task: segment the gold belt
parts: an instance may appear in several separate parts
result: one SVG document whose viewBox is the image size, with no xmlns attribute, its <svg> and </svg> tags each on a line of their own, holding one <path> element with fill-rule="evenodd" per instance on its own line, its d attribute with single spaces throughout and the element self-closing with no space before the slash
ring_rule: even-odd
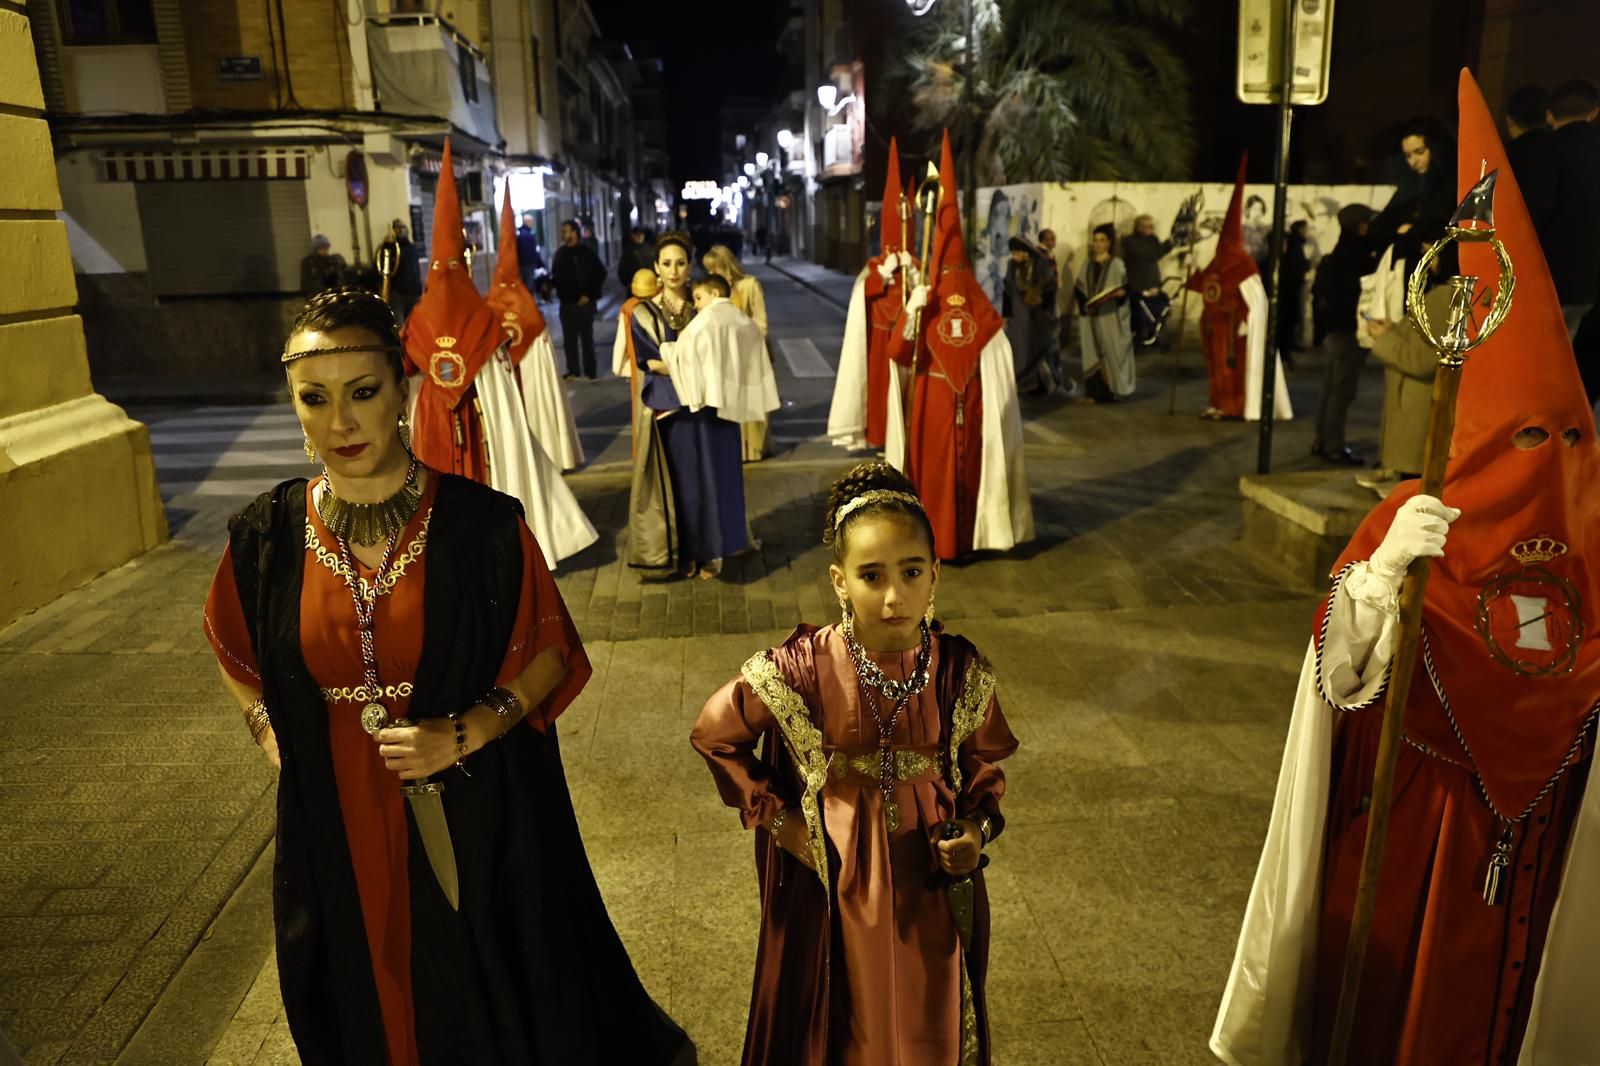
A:
<svg viewBox="0 0 1600 1066">
<path fill-rule="evenodd" d="M 858 784 L 877 784 L 880 779 L 880 754 L 874 749 L 864 753 L 853 754 L 840 750 L 832 752 L 828 760 L 828 772 L 835 780 L 844 780 L 853 776 Z M 936 754 L 910 748 L 892 748 L 893 778 L 902 783 L 931 779 L 941 770 L 941 762 Z"/>
</svg>

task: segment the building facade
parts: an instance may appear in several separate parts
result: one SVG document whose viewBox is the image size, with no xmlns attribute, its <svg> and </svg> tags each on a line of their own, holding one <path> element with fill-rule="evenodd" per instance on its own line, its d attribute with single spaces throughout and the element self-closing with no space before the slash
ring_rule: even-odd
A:
<svg viewBox="0 0 1600 1066">
<path fill-rule="evenodd" d="M 409 226 L 417 257 L 425 259 L 444 140 L 450 139 L 477 282 L 486 288 L 496 251 L 498 194 L 509 185 L 517 213 L 532 212 L 545 249 L 554 242 L 554 222 L 571 214 L 591 214 L 605 250 L 645 188 L 624 77 L 604 52 L 592 14 L 581 0 L 272 0 L 28 0 L 57 161 L 92 366 L 100 373 L 266 380 L 275 375 L 286 328 L 305 295 L 303 264 L 319 234 L 347 264 L 352 282 L 377 286 L 374 252 L 397 220 Z"/>
</svg>

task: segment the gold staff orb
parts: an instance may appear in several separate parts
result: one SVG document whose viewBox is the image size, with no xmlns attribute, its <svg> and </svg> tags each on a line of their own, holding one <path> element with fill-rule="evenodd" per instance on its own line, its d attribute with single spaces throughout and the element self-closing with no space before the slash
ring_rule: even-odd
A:
<svg viewBox="0 0 1600 1066">
<path fill-rule="evenodd" d="M 1467 353 L 1481 344 L 1500 328 L 1511 308 L 1516 276 L 1510 257 L 1503 243 L 1497 238 L 1493 218 L 1493 200 L 1498 174 L 1497 170 L 1484 174 L 1461 202 L 1446 228 L 1446 235 L 1429 246 L 1409 278 L 1407 297 L 1410 317 L 1423 337 L 1440 353 L 1441 365 L 1458 368 L 1464 364 Z M 1499 274 L 1496 295 L 1489 313 L 1474 335 L 1470 335 L 1471 312 L 1478 280 L 1476 276 L 1454 276 L 1449 279 L 1451 298 L 1449 317 L 1442 334 L 1435 332 L 1426 310 L 1424 298 L 1431 263 L 1452 242 L 1460 244 L 1488 243 L 1495 255 Z"/>
</svg>

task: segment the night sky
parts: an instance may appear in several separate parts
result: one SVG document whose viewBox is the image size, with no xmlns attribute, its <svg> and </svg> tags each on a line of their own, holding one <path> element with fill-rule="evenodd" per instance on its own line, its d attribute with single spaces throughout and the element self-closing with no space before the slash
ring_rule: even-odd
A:
<svg viewBox="0 0 1600 1066">
<path fill-rule="evenodd" d="M 734 5 L 689 5 L 637 0 L 591 0 L 591 7 L 607 38 L 629 42 L 652 42 L 664 61 L 669 128 L 668 149 L 674 183 L 679 186 L 688 179 L 720 179 L 720 108 L 724 96 L 765 97 L 775 95 L 785 64 L 774 45 L 790 4 L 785 0 L 750 0 Z"/>
</svg>

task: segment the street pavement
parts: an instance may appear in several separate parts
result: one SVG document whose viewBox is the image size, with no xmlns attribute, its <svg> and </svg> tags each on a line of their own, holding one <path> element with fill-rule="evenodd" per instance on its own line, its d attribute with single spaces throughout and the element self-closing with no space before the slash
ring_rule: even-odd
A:
<svg viewBox="0 0 1600 1066">
<path fill-rule="evenodd" d="M 1007 1066 L 1210 1062 L 1204 1047 L 1265 822 L 1313 600 L 1240 545 L 1237 476 L 1255 469 L 1254 427 L 1197 420 L 1205 384 L 1191 349 L 1173 378 L 1169 354 L 1142 356 L 1139 396 L 1117 406 L 1025 401 L 1025 448 L 1040 535 L 1015 552 L 945 567 L 940 614 L 995 661 L 1003 704 L 1023 747 L 1008 764 L 1007 827 L 989 870 L 995 927 L 990 994 L 998 1062 Z M 149 426 L 174 540 L 0 630 L 0 1027 L 29 1063 L 294 1063 L 276 992 L 268 898 L 273 777 L 217 685 L 199 614 L 232 511 L 279 479 L 311 473 L 290 407 L 192 404 L 129 409 Z M 642 582 L 618 557 L 628 490 L 627 385 L 603 369 L 600 380 L 568 382 L 589 462 L 568 480 L 602 539 L 558 568 L 557 582 L 587 642 L 596 676 L 562 721 L 567 772 L 592 860 L 613 916 L 651 993 L 695 1036 L 705 1065 L 737 1062 L 759 916 L 747 837 L 686 742 L 700 704 L 752 651 L 780 640 L 797 621 L 828 622 L 835 612 L 820 536 L 826 486 L 855 459 L 822 439 L 850 278 L 782 260 L 755 270 L 766 287 L 783 408 L 772 418 L 777 455 L 746 470 L 750 520 L 761 547 L 729 562 L 719 582 Z M 1302 467 L 1310 431 L 1303 418 L 1278 428 L 1278 469 Z M 1299 411 L 1314 404 L 1320 365 L 1308 357 L 1290 383 Z M 1380 381 L 1368 377 L 1353 431 L 1370 445 Z M 602 320 L 595 338 L 606 368 L 614 324 Z"/>
</svg>

